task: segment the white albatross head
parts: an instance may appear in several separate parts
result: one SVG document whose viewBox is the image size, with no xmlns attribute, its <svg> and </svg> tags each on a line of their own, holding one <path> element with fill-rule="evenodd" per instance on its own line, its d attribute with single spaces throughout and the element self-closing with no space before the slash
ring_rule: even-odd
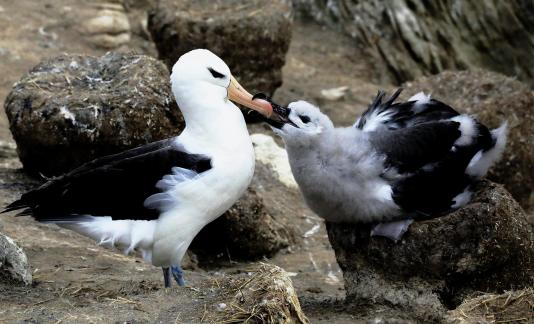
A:
<svg viewBox="0 0 534 324">
<path fill-rule="evenodd" d="M 211 118 L 217 119 L 217 115 L 226 113 L 223 109 L 228 106 L 226 101 L 230 100 L 257 111 L 266 117 L 272 115 L 272 107 L 270 103 L 261 99 L 253 99 L 252 95 L 243 88 L 232 75 L 228 66 L 217 56 L 208 50 L 204 49 L 196 49 L 182 55 L 175 64 L 172 69 L 171 80 L 172 90 L 179 106 L 186 120 L 191 119 L 192 115 L 211 115 Z"/>
</svg>

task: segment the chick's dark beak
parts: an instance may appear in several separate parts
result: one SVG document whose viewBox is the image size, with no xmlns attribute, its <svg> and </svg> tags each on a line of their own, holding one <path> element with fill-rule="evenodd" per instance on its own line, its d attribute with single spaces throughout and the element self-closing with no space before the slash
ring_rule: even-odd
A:
<svg viewBox="0 0 534 324">
<path fill-rule="evenodd" d="M 291 109 L 287 107 L 284 107 L 276 103 L 269 97 L 263 93 L 257 93 L 251 98 L 256 99 L 261 99 L 266 101 L 270 103 L 272 107 L 272 115 L 268 118 L 262 115 L 262 119 L 270 125 L 278 129 L 282 128 L 285 124 L 289 124 L 293 126 L 298 127 L 288 118 L 291 111 Z"/>
</svg>

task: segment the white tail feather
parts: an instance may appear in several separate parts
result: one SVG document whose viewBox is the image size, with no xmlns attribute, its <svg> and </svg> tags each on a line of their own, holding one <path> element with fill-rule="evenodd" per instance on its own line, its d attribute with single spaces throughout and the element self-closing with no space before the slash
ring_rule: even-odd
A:
<svg viewBox="0 0 534 324">
<path fill-rule="evenodd" d="M 504 122 L 500 127 L 491 131 L 492 138 L 495 140 L 495 146 L 491 149 L 485 152 L 481 151 L 477 152 L 470 162 L 466 169 L 466 174 L 475 177 L 480 178 L 484 176 L 492 165 L 500 159 L 505 148 L 507 139 L 508 127 L 507 122 Z"/>
</svg>

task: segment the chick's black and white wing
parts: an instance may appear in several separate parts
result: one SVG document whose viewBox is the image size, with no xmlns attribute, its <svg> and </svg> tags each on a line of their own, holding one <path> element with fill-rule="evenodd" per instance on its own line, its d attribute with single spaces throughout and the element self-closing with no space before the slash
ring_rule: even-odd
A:
<svg viewBox="0 0 534 324">
<path fill-rule="evenodd" d="M 189 179 L 211 168 L 211 160 L 207 156 L 189 153 L 175 138 L 152 143 L 116 154 L 96 159 L 81 166 L 64 175 L 49 181 L 40 187 L 26 193 L 18 200 L 7 206 L 5 211 L 18 210 L 22 209 L 21 215 L 31 215 L 37 220 L 47 222 L 62 222 L 79 221 L 86 217 L 110 216 L 114 220 L 128 219 L 133 220 L 150 220 L 157 219 L 161 211 L 167 207 L 165 191 L 178 182 Z"/>
<path fill-rule="evenodd" d="M 386 93 L 380 90 L 375 98 L 368 108 L 356 122 L 353 126 L 364 131 L 371 131 L 383 129 L 396 129 L 408 127 L 427 122 L 452 118 L 459 115 L 454 109 L 440 101 L 433 99 L 421 92 L 411 97 L 405 102 L 395 102 L 403 89 L 398 89 L 393 95 L 384 101 Z"/>
<path fill-rule="evenodd" d="M 477 152 L 486 152 L 493 148 L 496 140 L 485 126 L 481 125 L 469 116 L 462 115 L 446 120 L 422 123 L 409 127 L 397 129 L 388 129 L 370 132 L 369 137 L 372 144 L 377 152 L 385 156 L 386 170 L 383 175 L 392 185 L 394 202 L 407 212 L 413 212 L 423 215 L 434 215 L 446 212 L 458 206 L 461 193 L 468 194 L 469 186 L 476 179 L 469 172 L 469 167 Z"/>
</svg>

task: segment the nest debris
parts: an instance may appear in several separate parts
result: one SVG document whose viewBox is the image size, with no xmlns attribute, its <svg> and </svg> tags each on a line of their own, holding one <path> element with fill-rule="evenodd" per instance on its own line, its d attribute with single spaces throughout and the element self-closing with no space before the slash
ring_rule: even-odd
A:
<svg viewBox="0 0 534 324">
<path fill-rule="evenodd" d="M 259 265 L 248 271 L 248 276 L 231 277 L 222 284 L 218 282 L 219 295 L 218 312 L 212 313 L 206 310 L 201 321 L 220 324 L 241 323 L 298 323 L 307 324 L 308 320 L 301 309 L 299 301 L 288 273 L 278 266 L 263 263 L 259 263 Z"/>
<path fill-rule="evenodd" d="M 513 291 L 508 291 L 502 294 L 483 294 L 479 296 L 465 300 L 458 308 L 450 312 L 449 317 L 452 323 L 464 324 L 473 323 L 534 323 L 534 288 L 526 288 L 525 289 Z"/>
</svg>

